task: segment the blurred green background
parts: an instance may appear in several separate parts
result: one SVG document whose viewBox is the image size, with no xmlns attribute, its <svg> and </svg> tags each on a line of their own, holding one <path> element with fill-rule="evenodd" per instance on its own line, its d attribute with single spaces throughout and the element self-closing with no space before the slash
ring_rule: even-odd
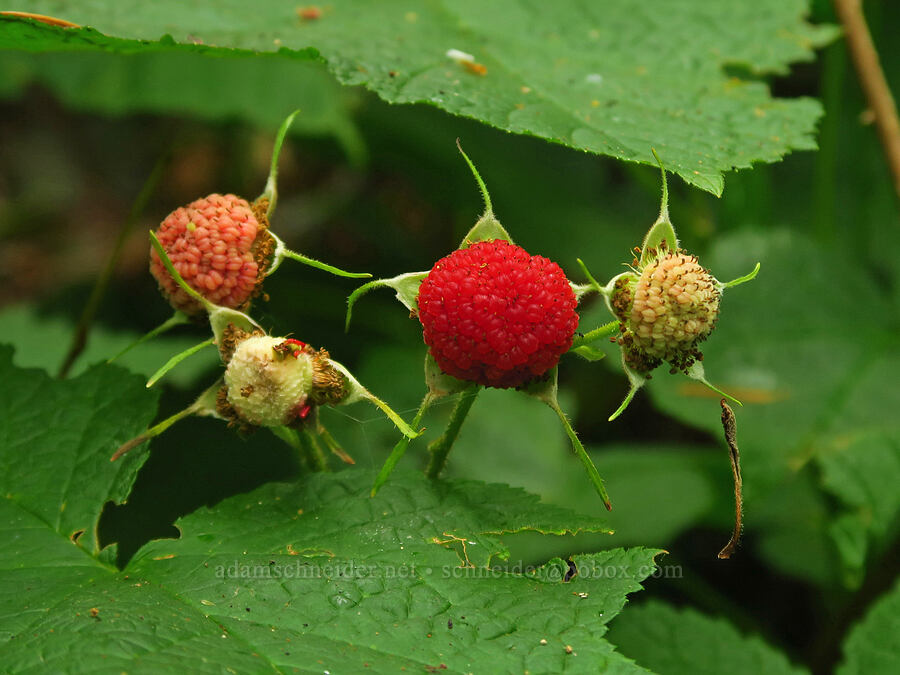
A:
<svg viewBox="0 0 900 675">
<path fill-rule="evenodd" d="M 615 507 L 610 517 L 616 535 L 558 538 L 551 550 L 537 537 L 515 536 L 510 564 L 635 543 L 668 549 L 673 578 L 651 578 L 636 604 L 658 597 L 720 615 L 786 649 L 791 658 L 823 672 L 837 661 L 839 638 L 897 575 L 900 450 L 896 424 L 900 253 L 897 201 L 844 45 L 839 41 L 823 51 L 819 60 L 770 81 L 776 96 L 818 96 L 825 106 L 817 153 L 795 153 L 782 162 L 727 176 L 722 199 L 670 180 L 670 211 L 683 244 L 725 281 L 763 262 L 759 280 L 726 293 L 719 328 L 705 348 L 708 377 L 746 400 L 737 413 L 745 476 L 746 526 L 743 544 L 730 562 L 715 559 L 730 532 L 733 513 L 731 474 L 718 420 L 718 402 L 685 379 L 660 372 L 619 421 L 606 423 L 627 389 L 616 354 L 594 365 L 568 355 L 560 366 L 561 399 L 605 479 Z M 343 267 L 385 277 L 424 269 L 454 248 L 481 212 L 480 195 L 454 144 L 459 137 L 490 189 L 496 213 L 518 244 L 559 262 L 574 281 L 583 282 L 575 262 L 580 257 L 601 281 L 619 272 L 659 210 L 659 172 L 509 134 L 423 106 L 389 106 L 361 90 L 340 88 L 321 66 L 278 59 L 205 59 L 194 54 L 0 54 L 0 340 L 16 344 L 18 364 L 58 369 L 82 309 L 142 186 L 160 162 L 163 175 L 128 238 L 77 371 L 106 358 L 171 314 L 147 271 L 147 231 L 176 207 L 211 192 L 232 192 L 252 199 L 263 189 L 276 124 L 296 105 L 304 109 L 282 154 L 279 205 L 272 227 L 292 248 Z M 255 304 L 254 315 L 267 329 L 325 347 L 369 387 L 409 419 L 423 394 L 421 330 L 387 290 L 369 294 L 356 306 L 350 333 L 343 332 L 345 300 L 356 283 L 288 262 L 265 285 L 271 300 Z M 178 535 L 172 524 L 179 515 L 300 470 L 290 450 L 264 432 L 240 440 L 214 420 L 189 419 L 155 441 L 128 504 L 108 508 L 100 527 L 107 542 L 119 541 L 122 563 L 150 538 Z M 602 509 L 551 410 L 515 392 L 488 390 L 478 400 L 450 457 L 447 474 L 522 486 L 550 501 L 595 514 Z M 374 408 L 360 405 L 322 412 L 327 426 L 361 466 L 378 468 L 398 436 Z M 186 362 L 165 381 L 161 417 L 184 407 L 220 368 L 211 349 Z M 870 2 L 865 5 L 889 82 L 900 92 L 900 44 L 891 39 L 900 20 L 898 3 Z M 149 375 L 172 354 L 206 337 L 203 328 L 184 327 L 129 354 L 125 366 Z M 428 418 L 426 439 L 415 442 L 402 462 L 424 466 L 426 441 L 439 433 L 453 403 L 438 404 Z M 582 331 L 610 320 L 595 298 L 582 306 Z M 299 102 L 277 86 L 287 67 L 305 82 Z M 246 89 L 210 86 L 234 70 Z M 817 2 L 812 20 L 831 23 L 830 2 Z M 159 107 L 161 90 L 176 102 Z"/>
</svg>

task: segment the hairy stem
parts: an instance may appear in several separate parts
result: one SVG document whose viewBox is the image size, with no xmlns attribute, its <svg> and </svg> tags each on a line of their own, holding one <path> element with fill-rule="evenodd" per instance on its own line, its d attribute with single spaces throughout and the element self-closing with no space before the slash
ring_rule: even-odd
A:
<svg viewBox="0 0 900 675">
<path fill-rule="evenodd" d="M 617 319 L 613 321 L 598 327 L 584 334 L 573 341 L 573 348 L 588 344 L 602 338 L 612 336 L 618 332 L 620 323 Z"/>
<path fill-rule="evenodd" d="M 428 446 L 431 457 L 426 473 L 428 477 L 434 479 L 438 478 L 446 463 L 447 457 L 478 394 L 481 389 L 480 385 L 473 385 L 462 392 L 455 406 L 448 424 L 443 434 Z"/>
<path fill-rule="evenodd" d="M 329 469 L 326 456 L 314 433 L 307 429 L 300 430 L 299 438 L 304 457 L 309 467 L 312 471 L 327 472 Z"/>
<path fill-rule="evenodd" d="M 861 0 L 834 0 L 835 9 L 845 32 L 848 50 L 853 61 L 863 91 L 873 115 L 886 159 L 893 178 L 896 193 L 900 198 L 900 120 L 895 102 L 892 96 L 882 69 L 876 49 L 863 13 Z"/>
</svg>

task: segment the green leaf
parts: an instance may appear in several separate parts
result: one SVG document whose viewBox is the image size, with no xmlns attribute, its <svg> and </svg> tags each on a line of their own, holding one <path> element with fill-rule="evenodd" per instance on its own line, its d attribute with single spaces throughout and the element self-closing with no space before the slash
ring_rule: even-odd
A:
<svg viewBox="0 0 900 675">
<path fill-rule="evenodd" d="M 881 597 L 869 610 L 864 618 L 855 626 L 844 644 L 844 659 L 837 671 L 838 675 L 861 675 L 869 673 L 887 673 L 900 671 L 900 584 L 895 584 L 892 590 Z"/>
<path fill-rule="evenodd" d="M 210 338 L 189 348 L 173 356 L 150 377 L 147 382 L 147 387 L 151 387 L 177 365 L 208 346 L 213 346 L 215 343 L 214 338 Z"/>
<path fill-rule="evenodd" d="M 611 543 L 621 547 L 640 544 L 666 548 L 679 535 L 699 523 L 715 525 L 721 530 L 722 544 L 727 540 L 732 512 L 732 491 L 726 451 L 698 450 L 675 445 L 661 447 L 634 445 L 588 446 L 590 455 L 602 469 L 604 482 L 613 494 L 613 510 L 603 517 L 614 531 Z M 463 475 L 482 480 L 498 479 L 541 495 L 544 501 L 585 513 L 597 512 L 595 494 L 578 459 L 574 457 L 563 434 L 550 426 L 553 419 L 532 408 L 527 400 L 517 397 L 517 404 L 498 418 L 489 398 L 474 410 L 467 422 L 469 434 L 461 436 L 454 451 L 455 462 L 450 465 L 448 475 Z M 486 456 L 481 447 L 492 442 L 509 445 L 504 454 Z M 579 535 L 579 546 L 604 546 L 599 537 Z M 710 559 L 717 551 L 709 550 Z"/>
<path fill-rule="evenodd" d="M 70 380 L 57 380 L 40 370 L 15 368 L 12 363 L 12 348 L 3 345 L 0 349 L 0 379 L 4 384 L 0 391 L 0 494 L 5 516 L 2 527 L 8 531 L 12 522 L 18 523 L 5 539 L 25 547 L 33 537 L 35 546 L 24 558 L 33 564 L 56 563 L 56 552 L 65 551 L 64 559 L 99 565 L 88 556 L 99 554 L 96 526 L 105 502 L 123 502 L 145 457 L 135 456 L 113 464 L 109 458 L 119 445 L 144 430 L 155 414 L 156 395 L 146 390 L 142 377 L 130 374 L 116 366 L 98 366 Z M 5 550 L 6 564 L 0 565 L 4 569 L 23 565 L 10 550 Z M 21 530 L 25 537 L 21 544 L 16 533 Z M 42 529 L 42 536 L 38 537 L 33 528 Z"/>
<path fill-rule="evenodd" d="M 775 100 L 763 82 L 727 76 L 724 67 L 739 67 L 755 73 L 786 73 L 789 62 L 812 59 L 812 48 L 825 44 L 837 34 L 831 27 L 813 27 L 801 19 L 807 4 L 802 0 L 767 0 L 751 5 L 706 2 L 658 3 L 646 12 L 635 12 L 631 0 L 620 0 L 587 6 L 503 0 L 487 4 L 470 0 L 421 3 L 414 8 L 395 0 L 376 3 L 332 2 L 317 21 L 299 19 L 295 8 L 273 0 L 221 10 L 169 1 L 117 4 L 115 13 L 102 2 L 67 8 L 66 19 L 98 29 L 60 29 L 4 19 L 0 44 L 8 48 L 46 51 L 93 48 L 127 52 L 173 47 L 166 34 L 181 44 L 199 42 L 220 48 L 190 46 L 211 56 L 231 48 L 266 52 L 296 50 L 308 59 L 316 48 L 342 83 L 367 86 L 389 103 L 426 103 L 514 132 L 534 135 L 579 149 L 642 163 L 654 163 L 650 147 L 658 148 L 668 167 L 692 184 L 720 195 L 723 171 L 748 167 L 755 161 L 776 161 L 793 149 L 814 149 L 812 135 L 822 108 L 811 99 Z M 52 0 L 37 0 L 19 5 L 24 10 L 51 14 L 61 10 Z M 449 58 L 450 49 L 471 54 L 475 62 Z"/>
<path fill-rule="evenodd" d="M 365 147 L 350 115 L 350 105 L 359 97 L 357 93 L 338 84 L 314 51 L 282 51 L 264 54 L 191 45 L 177 45 L 162 41 L 130 50 L 33 53 L 6 51 L 0 53 L 0 95 L 4 98 L 22 97 L 29 84 L 40 84 L 48 88 L 65 104 L 73 109 L 119 115 L 145 113 L 188 115 L 211 121 L 243 119 L 265 130 L 274 130 L 291 111 L 300 108 L 302 112 L 293 123 L 291 133 L 313 136 L 334 136 L 351 159 L 358 163 L 365 156 Z M 0 48 L 19 48 L 12 40 L 15 33 L 40 39 L 41 29 L 0 26 Z"/>
<path fill-rule="evenodd" d="M 692 609 L 676 609 L 660 602 L 650 602 L 632 608 L 611 626 L 609 637 L 621 651 L 632 658 L 639 664 L 657 672 L 669 675 L 718 675 L 725 672 L 737 675 L 763 673 L 798 675 L 807 671 L 791 665 L 786 657 L 757 637 L 744 636 L 725 620 L 708 617 Z M 884 670 L 867 672 L 892 672 Z"/>
<path fill-rule="evenodd" d="M 896 534 L 896 519 L 900 509 L 900 495 L 897 490 L 900 480 L 900 435 L 896 431 L 865 428 L 856 433 L 850 433 L 825 447 L 817 462 L 822 470 L 822 481 L 826 490 L 837 497 L 847 510 L 846 517 L 835 522 L 834 534 L 846 562 L 850 585 L 859 585 L 864 574 L 869 540 L 883 545 Z M 883 364 L 887 368 L 878 371 L 880 377 L 900 377 L 900 363 Z"/>
<path fill-rule="evenodd" d="M 569 350 L 590 362 L 598 361 L 605 358 L 606 354 L 598 349 L 589 345 L 580 345 Z"/>
<path fill-rule="evenodd" d="M 0 597 L 5 597 L 0 631 L 3 667 L 16 672 L 33 669 L 79 672 L 101 669 L 162 671 L 188 663 L 199 672 L 218 672 L 227 668 L 256 673 L 310 668 L 340 672 L 419 670 L 430 667 L 465 673 L 477 667 L 496 671 L 557 671 L 579 667 L 615 672 L 641 672 L 603 639 L 609 621 L 621 611 L 626 599 L 654 569 L 657 551 L 639 548 L 573 556 L 576 576 L 565 582 L 568 564 L 557 560 L 535 570 L 504 570 L 490 564 L 509 556 L 501 537 L 506 533 L 532 531 L 558 535 L 605 528 L 597 519 L 543 504 L 522 490 L 468 481 L 430 481 L 417 474 L 396 474 L 374 499 L 368 497 L 373 473 L 352 469 L 338 474 L 316 474 L 292 484 L 270 484 L 186 516 L 178 522 L 181 539 L 151 542 L 120 572 L 104 567 L 69 542 L 33 505 L 46 498 L 46 484 L 22 484 L 18 497 L 0 501 L 0 518 L 11 545 L 0 550 Z M 66 514 L 104 503 L 83 486 L 70 497 Z M 10 426 L 4 449 L 34 438 L 29 425 Z M 122 401 L 114 380 L 132 380 L 108 366 L 104 372 L 120 375 L 101 390 L 111 399 Z M 70 654 L 87 639 L 95 647 L 73 662 Z M 76 442 L 88 447 L 92 432 L 81 425 Z M 94 409 L 108 404 L 103 400 L 91 400 Z M 75 382 L 49 383 L 56 387 L 71 387 Z M 109 466 L 106 453 L 91 450 Z M 146 396 L 139 380 L 131 386 Z M 44 481 L 58 476 L 44 469 Z M 25 383 L 33 373 L 21 371 Z M 46 412 L 39 400 L 35 411 Z"/>
</svg>

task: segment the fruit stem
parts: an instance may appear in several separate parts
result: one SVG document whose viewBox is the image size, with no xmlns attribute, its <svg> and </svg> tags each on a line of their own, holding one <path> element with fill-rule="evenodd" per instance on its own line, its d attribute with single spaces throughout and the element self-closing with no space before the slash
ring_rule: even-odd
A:
<svg viewBox="0 0 900 675">
<path fill-rule="evenodd" d="M 309 429 L 302 429 L 299 434 L 299 441 L 306 461 L 312 471 L 322 472 L 326 472 L 330 471 L 325 453 L 314 434 Z"/>
<path fill-rule="evenodd" d="M 574 430 L 568 418 L 555 400 L 548 400 L 547 403 L 557 414 L 571 442 L 573 448 L 576 454 L 581 461 L 589 477 L 597 492 L 603 501 L 604 505 L 608 511 L 612 510 L 611 503 L 600 475 L 597 469 Z"/>
<path fill-rule="evenodd" d="M 285 258 L 289 258 L 313 267 L 333 274 L 338 276 L 350 278 L 369 278 L 373 276 L 369 273 L 358 273 L 348 272 L 312 258 L 293 251 L 287 248 L 282 240 L 276 235 L 270 231 L 269 234 L 276 242 L 276 246 L 272 264 L 265 274 L 268 276 L 275 272 Z"/>
<path fill-rule="evenodd" d="M 215 345 L 215 338 L 210 338 L 185 350 L 169 359 L 146 383 L 147 388 L 151 387 L 180 362 L 191 356 L 207 346 Z"/>
<path fill-rule="evenodd" d="M 485 184 L 473 163 L 463 150 L 459 138 L 457 138 L 456 143 L 459 151 L 468 165 L 473 174 L 482 194 L 485 204 L 485 215 L 492 214 L 493 212 L 491 200 Z"/>
<path fill-rule="evenodd" d="M 447 457 L 476 398 L 482 387 L 476 383 L 462 392 L 452 412 L 451 417 L 443 434 L 427 447 L 431 457 L 426 473 L 429 478 L 434 479 L 438 478 L 446 463 Z"/>
<path fill-rule="evenodd" d="M 394 447 L 390 455 L 382 467 L 371 489 L 370 496 L 374 497 L 380 488 L 386 481 L 392 472 L 395 466 L 406 452 L 411 439 L 407 436 L 403 436 Z M 412 423 L 412 427 L 418 428 L 425 414 L 436 398 L 429 390 L 423 399 Z"/>
<path fill-rule="evenodd" d="M 107 363 L 111 363 L 123 356 L 132 349 L 152 339 L 176 326 L 186 324 L 190 322 L 189 316 L 180 311 L 176 311 L 171 317 L 126 347 L 116 355 L 107 360 Z"/>
<path fill-rule="evenodd" d="M 600 326 L 584 334 L 573 341 L 572 349 L 585 345 L 605 337 L 613 336 L 619 329 L 620 323 L 617 319 L 606 324 Z"/>
<path fill-rule="evenodd" d="M 277 199 L 277 185 L 278 162 L 281 150 L 288 130 L 297 114 L 299 114 L 300 110 L 294 110 L 282 123 L 278 131 L 273 148 L 269 174 L 264 191 L 260 198 L 268 200 L 268 204 L 266 214 L 267 219 L 271 219 L 271 216 L 274 211 Z"/>
</svg>

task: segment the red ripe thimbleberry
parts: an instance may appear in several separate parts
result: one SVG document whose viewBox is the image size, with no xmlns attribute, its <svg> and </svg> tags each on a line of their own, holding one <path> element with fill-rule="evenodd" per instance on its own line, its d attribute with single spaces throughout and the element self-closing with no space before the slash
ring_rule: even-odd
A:
<svg viewBox="0 0 900 675">
<path fill-rule="evenodd" d="M 255 210 L 247 201 L 232 194 L 212 194 L 173 211 L 161 224 L 156 234 L 174 266 L 188 285 L 214 304 L 235 309 L 244 309 L 256 292 L 272 254 L 274 244 L 267 231 L 265 208 Z M 150 270 L 174 308 L 190 315 L 200 314 L 205 308 L 181 288 L 164 267 L 157 253 L 151 247 Z"/>
<path fill-rule="evenodd" d="M 549 371 L 571 346 L 579 318 L 576 312 L 577 299 L 564 273 L 557 264 L 541 256 L 532 256 L 519 246 L 498 239 L 478 243 L 456 251 L 438 261 L 420 285 L 418 299 L 418 316 L 423 326 L 424 339 L 439 367 L 446 373 L 459 379 L 499 388 L 517 387 Z"/>
</svg>

